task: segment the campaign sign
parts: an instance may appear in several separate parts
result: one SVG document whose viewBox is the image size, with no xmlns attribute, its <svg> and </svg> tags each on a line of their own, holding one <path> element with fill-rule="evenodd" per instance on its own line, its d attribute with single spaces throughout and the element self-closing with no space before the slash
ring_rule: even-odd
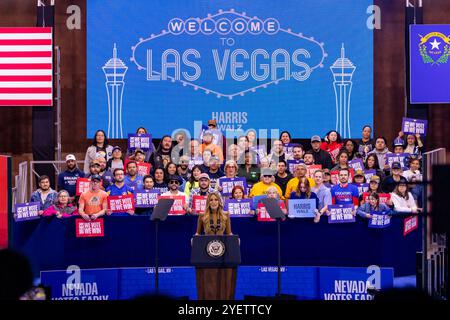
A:
<svg viewBox="0 0 450 320">
<path fill-rule="evenodd" d="M 411 155 L 408 153 L 395 153 L 397 154 L 391 153 L 393 154 L 388 154 L 386 155 L 386 159 L 387 163 L 392 170 L 392 164 L 395 162 L 399 162 L 401 166 L 401 169 L 404 171 L 409 169 L 409 159 Z"/>
<path fill-rule="evenodd" d="M 151 167 L 151 163 L 139 162 L 136 161 L 137 171 L 138 169 L 138 175 L 143 176 L 150 174 Z M 126 159 L 124 163 L 124 167 L 126 171 L 126 169 L 128 164 L 131 160 L 130 159 Z"/>
<path fill-rule="evenodd" d="M 77 238 L 82 237 L 103 237 L 104 235 L 104 223 L 103 219 L 97 219 L 94 221 L 86 221 L 82 219 L 77 219 L 75 220 L 76 230 L 76 236 Z"/>
<path fill-rule="evenodd" d="M 364 268 L 327 267 L 319 267 L 319 283 L 320 295 L 319 299 L 328 300 L 372 300 L 373 296 L 368 293 L 368 289 L 384 290 L 393 287 L 394 277 L 394 268 L 381 268 L 375 265 Z"/>
<path fill-rule="evenodd" d="M 189 170 L 193 170 L 191 169 L 196 165 L 202 165 L 203 163 L 204 162 L 202 157 L 194 157 L 189 160 L 189 164 L 188 166 Z"/>
<path fill-rule="evenodd" d="M 414 135 L 418 133 L 422 137 L 426 136 L 427 130 L 428 121 L 423 119 L 416 119 L 403 117 L 402 120 L 402 131 L 406 134 L 412 134 Z"/>
<path fill-rule="evenodd" d="M 296 146 L 298 146 L 298 144 L 290 143 L 286 144 L 283 144 L 284 153 L 289 157 L 291 157 L 293 154 L 293 148 Z"/>
<path fill-rule="evenodd" d="M 368 170 L 364 170 L 364 175 L 367 182 L 370 182 L 370 178 L 374 175 L 376 175 L 376 170 L 374 169 L 370 169 Z"/>
<path fill-rule="evenodd" d="M 40 273 L 41 283 L 45 286 L 51 288 L 51 300 L 115 300 L 119 299 L 119 277 L 120 269 L 80 269 L 76 266 L 70 266 L 67 270 L 49 271 L 43 271 Z"/>
<path fill-rule="evenodd" d="M 262 199 L 267 198 L 267 195 L 262 195 L 258 196 L 254 196 L 252 199 L 253 203 L 252 201 L 252 209 L 255 210 L 258 206 L 258 205 Z"/>
<path fill-rule="evenodd" d="M 221 186 L 222 188 L 221 194 L 226 197 L 231 196 L 232 189 L 237 185 L 243 187 L 245 193 L 247 189 L 247 186 L 246 179 L 242 177 L 237 177 L 235 178 L 221 178 L 217 181 L 219 181 L 220 188 Z"/>
<path fill-rule="evenodd" d="M 206 206 L 207 197 L 206 196 L 194 195 L 192 198 L 192 209 L 194 212 L 192 213 L 198 214 L 202 214 L 205 212 Z"/>
<path fill-rule="evenodd" d="M 345 205 L 329 205 L 328 208 L 329 212 L 330 210 L 330 214 L 328 217 L 328 223 L 348 223 L 355 222 L 355 217 L 352 213 L 354 209 L 354 208 L 353 204 L 347 204 Z"/>
<path fill-rule="evenodd" d="M 322 169 L 322 165 L 308 165 L 307 168 L 307 177 L 312 178 L 313 178 L 314 174 L 317 170 L 321 170 Z"/>
<path fill-rule="evenodd" d="M 78 196 L 85 192 L 89 191 L 90 185 L 90 179 L 88 178 L 82 178 L 78 177 L 76 183 L 76 195 Z"/>
<path fill-rule="evenodd" d="M 134 195 L 132 194 L 127 194 L 129 195 L 112 196 L 108 196 L 107 198 L 108 210 L 111 210 L 112 213 L 120 213 L 125 212 L 130 210 L 134 210 L 135 206 L 134 201 Z"/>
<path fill-rule="evenodd" d="M 225 202 L 224 210 L 229 212 L 231 218 L 232 217 L 252 217 L 251 211 L 252 199 L 242 199 L 238 200 L 234 199 L 227 199 Z"/>
<path fill-rule="evenodd" d="M 376 211 L 372 212 L 371 211 L 372 217 L 373 218 L 369 219 L 368 226 L 370 228 L 385 228 L 389 226 L 390 226 L 391 220 L 391 216 L 389 215 L 384 214 L 381 212 L 374 212 Z"/>
<path fill-rule="evenodd" d="M 152 138 L 151 134 L 128 134 L 128 149 L 131 150 L 141 149 L 145 152 L 151 150 L 152 148 Z"/>
<path fill-rule="evenodd" d="M 158 197 L 158 201 L 160 199 L 174 199 L 174 202 L 169 212 L 169 215 L 184 215 L 186 212 L 184 208 L 185 208 L 186 201 L 186 197 L 183 195 L 179 196 L 166 195 Z"/>
<path fill-rule="evenodd" d="M 369 189 L 369 183 L 359 183 L 361 184 L 355 183 L 351 183 L 358 188 L 359 195 L 362 195 L 363 193 L 368 191 Z"/>
<path fill-rule="evenodd" d="M 411 103 L 450 103 L 450 91 L 448 85 L 448 80 L 450 77 L 450 63 L 449 59 L 450 53 L 450 24 L 411 24 L 409 33 L 410 39 L 410 45 L 409 49 L 410 57 L 410 83 Z"/>
<path fill-rule="evenodd" d="M 409 217 L 404 219 L 403 228 L 403 236 L 405 236 L 418 228 L 418 222 L 419 224 L 418 216 L 411 216 Z"/>
<path fill-rule="evenodd" d="M 379 199 L 379 203 L 382 204 L 386 204 L 389 199 L 390 201 L 390 194 L 386 193 L 378 193 Z M 364 202 L 368 202 L 369 201 L 368 198 L 370 194 L 369 192 L 364 192 L 363 195 Z"/>
<path fill-rule="evenodd" d="M 288 216 L 291 218 L 313 218 L 315 217 L 316 205 L 316 200 L 314 199 L 291 199 L 289 200 L 288 201 Z"/>
<path fill-rule="evenodd" d="M 267 152 L 266 145 L 256 145 L 258 146 L 254 146 L 250 147 L 250 151 L 253 152 L 255 152 L 258 156 L 259 159 L 267 156 Z"/>
<path fill-rule="evenodd" d="M 365 168 L 364 165 L 363 160 L 359 158 L 352 160 L 348 162 L 348 166 L 352 168 L 356 171 L 357 170 L 363 170 L 363 172 Z"/>
<path fill-rule="evenodd" d="M 39 219 L 40 218 L 39 214 L 40 204 L 39 202 L 31 202 L 29 203 L 15 204 L 14 218 L 16 222 Z"/>
<path fill-rule="evenodd" d="M 291 159 L 286 161 L 287 163 L 288 168 L 289 172 L 293 174 L 295 171 L 296 167 L 300 164 L 304 164 L 304 160 L 297 160 Z"/>
<path fill-rule="evenodd" d="M 258 203 L 257 208 L 257 221 L 262 222 L 271 222 L 276 221 L 276 219 L 272 219 L 266 209 L 266 208 L 263 203 Z"/>
<path fill-rule="evenodd" d="M 339 183 L 339 170 L 335 170 L 330 172 L 331 178 L 331 182 L 334 186 L 335 185 Z M 348 180 L 349 182 L 353 181 L 354 174 L 354 170 L 355 169 L 351 168 L 349 170 L 349 178 Z"/>
<path fill-rule="evenodd" d="M 160 191 L 156 189 L 146 190 L 148 189 L 140 189 L 135 191 L 134 195 L 135 199 L 135 207 L 138 208 L 149 208 L 153 207 L 157 204 L 158 200 L 158 196 L 160 195 Z"/>
</svg>

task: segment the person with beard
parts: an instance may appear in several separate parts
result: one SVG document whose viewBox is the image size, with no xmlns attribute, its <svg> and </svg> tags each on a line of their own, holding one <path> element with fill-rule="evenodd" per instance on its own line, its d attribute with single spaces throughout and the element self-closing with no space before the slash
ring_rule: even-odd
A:
<svg viewBox="0 0 450 320">
<path fill-rule="evenodd" d="M 74 201 L 73 200 L 76 194 L 76 183 L 78 178 L 83 178 L 85 175 L 85 173 L 79 169 L 78 169 L 75 156 L 72 154 L 66 155 L 66 161 L 67 169 L 59 174 L 58 177 L 57 191 L 65 190 L 69 193 L 70 201 Z"/>
<path fill-rule="evenodd" d="M 124 179 L 124 183 L 134 191 L 140 189 L 142 189 L 143 184 L 143 180 L 141 175 L 138 174 L 137 162 L 133 161 L 129 161 L 127 164 L 127 174 Z"/>
<path fill-rule="evenodd" d="M 182 182 L 182 178 L 180 176 L 176 175 L 170 175 L 168 179 L 168 191 L 162 194 L 162 196 L 184 196 L 185 198 L 184 210 L 187 212 L 188 210 L 188 202 L 189 200 L 187 195 L 183 192 L 179 190 L 179 188 Z"/>
<path fill-rule="evenodd" d="M 311 137 L 311 143 L 312 151 L 314 158 L 314 163 L 320 165 L 322 165 L 322 169 L 328 169 L 330 170 L 333 166 L 332 158 L 331 157 L 327 151 L 321 149 L 321 140 L 320 136 L 316 135 L 315 135 Z"/>
<path fill-rule="evenodd" d="M 80 197 L 79 204 L 79 213 L 82 218 L 87 221 L 91 221 L 105 215 L 107 208 L 107 198 L 108 196 L 106 192 L 100 189 L 102 178 L 98 175 L 91 177 L 90 184 L 90 189 L 87 191 L 82 193 Z"/>
<path fill-rule="evenodd" d="M 387 139 L 381 136 L 376 139 L 375 145 L 375 149 L 369 152 L 368 155 L 369 155 L 373 154 L 377 156 L 380 169 L 387 171 L 391 170 L 390 169 L 386 156 L 387 154 L 391 154 L 387 147 Z"/>
<path fill-rule="evenodd" d="M 287 168 L 286 162 L 282 160 L 281 159 L 278 163 L 277 172 L 275 175 L 275 183 L 281 188 L 282 192 L 282 194 L 285 194 L 287 185 L 289 181 L 293 178 L 293 175 L 286 170 Z"/>
<path fill-rule="evenodd" d="M 177 166 L 177 174 L 182 177 L 182 178 L 185 182 L 189 181 L 190 175 L 189 168 L 189 157 L 186 155 L 182 155 L 179 160 L 179 164 Z"/>
<path fill-rule="evenodd" d="M 189 196 L 189 213 L 193 213 L 192 204 L 193 206 L 193 196 L 197 195 L 202 196 L 208 196 L 210 193 L 215 192 L 215 189 L 210 186 L 210 179 L 207 173 L 201 173 L 199 179 L 199 187 L 197 188 L 192 189 Z"/>
<path fill-rule="evenodd" d="M 97 160 L 93 160 L 90 164 L 89 170 L 89 174 L 85 175 L 85 178 L 89 178 L 93 175 L 99 175 L 100 171 L 100 162 Z"/>
<path fill-rule="evenodd" d="M 30 202 L 40 202 L 39 215 L 42 215 L 43 211 L 49 208 L 54 203 L 57 198 L 57 192 L 50 187 L 50 181 L 48 176 L 43 175 L 38 178 L 39 188 L 32 193 L 31 197 Z"/>
<path fill-rule="evenodd" d="M 159 145 L 157 149 L 150 157 L 150 162 L 152 166 L 152 168 L 163 167 L 165 168 L 167 164 L 171 161 L 172 151 L 172 138 L 168 135 L 164 135 L 166 136 L 163 136 Z"/>
<path fill-rule="evenodd" d="M 124 182 L 125 177 L 125 173 L 123 169 L 119 168 L 116 168 L 113 173 L 114 177 L 114 183 L 107 188 L 106 192 L 108 196 L 119 196 L 133 194 L 134 190 Z M 133 215 L 135 211 L 131 210 L 130 210 L 126 212 L 127 214 Z M 111 210 L 108 210 L 107 213 L 109 215 L 111 214 Z M 125 214 L 125 211 L 124 213 L 121 212 L 117 214 Z"/>
<path fill-rule="evenodd" d="M 95 159 L 100 165 L 100 170 L 99 175 L 102 179 L 102 188 L 106 191 L 107 187 L 113 183 L 113 175 L 111 171 L 107 169 L 107 163 L 106 159 L 102 156 L 100 156 Z"/>
<path fill-rule="evenodd" d="M 201 146 L 202 153 L 206 150 L 210 150 L 213 156 L 217 157 L 219 159 L 220 163 L 221 164 L 222 164 L 224 159 L 223 156 L 223 151 L 221 147 L 220 146 L 213 143 L 213 134 L 210 130 L 206 130 L 203 135 L 203 143 Z"/>
<path fill-rule="evenodd" d="M 269 166 L 272 170 L 276 171 L 278 162 L 282 160 L 286 161 L 286 155 L 284 151 L 284 147 L 282 141 L 280 140 L 274 140 L 272 147 L 271 152 L 268 156 Z"/>
</svg>

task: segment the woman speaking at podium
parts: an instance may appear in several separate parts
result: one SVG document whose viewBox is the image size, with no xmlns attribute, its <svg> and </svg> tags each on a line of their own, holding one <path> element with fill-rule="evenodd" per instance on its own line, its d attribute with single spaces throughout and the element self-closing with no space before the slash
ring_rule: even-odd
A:
<svg viewBox="0 0 450 320">
<path fill-rule="evenodd" d="M 230 218 L 229 213 L 223 210 L 223 203 L 220 194 L 216 192 L 213 192 L 208 195 L 204 214 L 199 215 L 197 228 L 195 236 L 199 236 L 203 234 L 207 236 L 220 236 L 218 237 L 212 237 L 201 251 L 205 252 L 205 250 L 212 260 L 220 258 L 228 248 L 223 245 L 228 242 L 219 237 L 225 235 L 232 235 Z M 214 265 L 206 267 L 196 265 L 197 300 L 230 300 L 234 299 L 236 280 L 236 267 L 231 267 L 224 265 Z"/>
</svg>

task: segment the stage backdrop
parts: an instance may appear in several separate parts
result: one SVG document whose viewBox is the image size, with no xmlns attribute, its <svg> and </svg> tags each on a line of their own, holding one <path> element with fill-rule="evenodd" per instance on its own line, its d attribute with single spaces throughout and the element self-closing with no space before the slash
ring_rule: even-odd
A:
<svg viewBox="0 0 450 320">
<path fill-rule="evenodd" d="M 295 138 L 307 138 L 314 134 L 323 135 L 327 129 L 336 129 L 345 137 L 359 137 L 362 126 L 373 122 L 373 32 L 366 25 L 370 18 L 372 1 L 333 0 L 253 1 L 190 1 L 172 0 L 163 2 L 110 0 L 107 5 L 101 0 L 87 0 L 87 136 L 92 137 L 96 129 L 104 129 L 110 138 L 124 138 L 139 126 L 146 126 L 154 137 L 159 137 L 176 128 L 185 128 L 193 132 L 195 120 L 217 119 L 221 130 L 278 129 L 289 130 Z"/>
</svg>

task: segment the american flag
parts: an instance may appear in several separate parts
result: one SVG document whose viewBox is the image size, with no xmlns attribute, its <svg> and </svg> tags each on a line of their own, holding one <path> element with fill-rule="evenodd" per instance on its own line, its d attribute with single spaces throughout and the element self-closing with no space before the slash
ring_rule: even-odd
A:
<svg viewBox="0 0 450 320">
<path fill-rule="evenodd" d="M 52 39 L 52 28 L 48 27 L 32 27 L 28 28 L 0 28 L 0 106 L 53 106 L 52 92 L 53 88 L 52 67 L 52 56 L 53 52 Z"/>
</svg>

